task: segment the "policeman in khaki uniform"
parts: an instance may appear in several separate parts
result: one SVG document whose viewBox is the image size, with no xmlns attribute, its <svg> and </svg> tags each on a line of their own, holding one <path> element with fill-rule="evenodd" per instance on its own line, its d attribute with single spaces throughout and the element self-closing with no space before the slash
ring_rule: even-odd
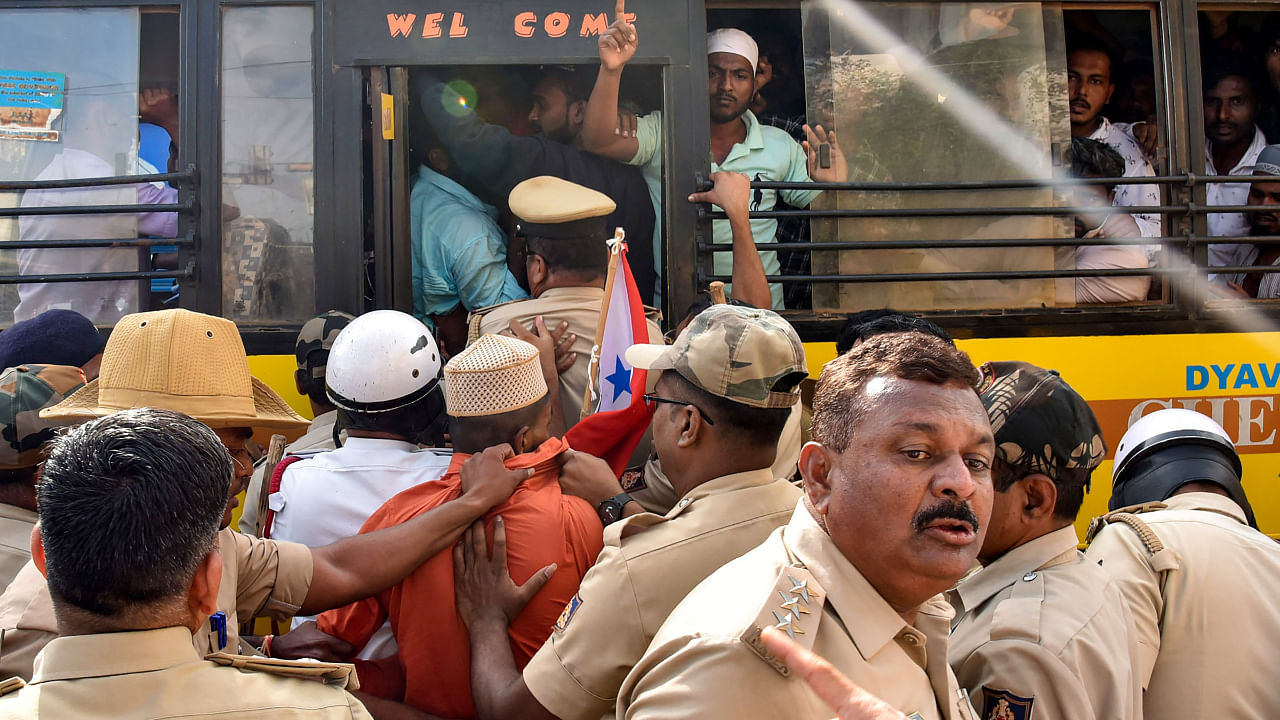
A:
<svg viewBox="0 0 1280 720">
<path fill-rule="evenodd" d="M 39 418 L 39 409 L 56 404 L 84 383 L 84 376 L 79 367 L 32 364 L 9 368 L 0 373 L 0 585 L 8 586 L 30 558 L 30 534 L 37 519 L 36 508 L 35 481 L 38 467 L 45 457 L 45 444 L 54 437 L 55 426 Z"/>
<path fill-rule="evenodd" d="M 941 594 L 973 565 L 990 510 L 993 445 L 989 422 L 972 385 L 977 373 L 965 354 L 933 336 L 911 332 L 874 337 L 824 366 L 814 397 L 812 441 L 803 448 L 799 467 L 805 481 L 805 497 L 795 508 L 790 521 L 756 548 L 720 568 L 689 593 L 668 618 L 619 691 L 616 718 L 676 720 L 698 718 L 828 720 L 833 710 L 761 642 L 764 628 L 778 629 L 911 719 L 971 720 L 973 713 L 946 661 L 951 609 Z"/>
<path fill-rule="evenodd" d="M 757 544 L 788 519 L 800 491 L 771 473 L 776 444 L 807 371 L 802 344 L 791 325 L 771 311 L 717 304 L 699 315 L 672 345 L 634 345 L 625 354 L 632 366 L 662 371 L 654 393 L 645 398 L 656 406 L 652 426 L 655 447 L 681 500 L 665 515 L 643 512 L 617 519 L 640 508 L 625 494 L 604 500 L 598 507 L 606 526 L 603 551 L 564 610 L 551 635 L 520 674 L 513 664 L 501 602 L 477 606 L 468 599 L 493 594 L 476 590 L 465 578 L 489 576 L 481 568 L 467 567 L 457 593 L 460 613 L 468 625 L 472 647 L 472 688 L 481 718 L 599 718 L 611 715 L 618 688 L 672 608 L 695 585 L 715 569 Z M 601 461 L 603 486 L 618 481 Z"/>
<path fill-rule="evenodd" d="M 1092 472 L 1107 454 L 1098 424 L 1086 401 L 1055 373 L 1021 362 L 995 362 L 982 365 L 979 392 L 990 418 L 996 444 L 993 511 L 979 558 L 985 567 L 967 576 L 947 595 L 958 614 L 951 634 L 950 661 L 960 685 L 969 691 L 984 720 L 1068 720 L 1141 718 L 1142 688 L 1133 623 L 1118 583 L 1100 566 L 1083 558 L 1073 524 L 1087 490 Z"/>
<path fill-rule="evenodd" d="M 202 661 L 192 647 L 192 633 L 216 607 L 221 570 L 216 538 L 226 503 L 233 461 L 214 432 L 191 418 L 171 411 L 140 409 L 124 411 L 79 427 L 57 441 L 46 464 L 39 490 L 41 525 L 31 544 L 35 563 L 48 578 L 61 637 L 53 640 L 39 655 L 30 685 L 15 677 L 0 686 L 0 718 L 235 717 L 323 718 L 342 719 L 369 717 L 361 703 L 341 688 L 357 688 L 350 665 L 260 659 L 220 653 Z M 163 511 L 165 522 L 155 522 L 152 513 Z"/>
<path fill-rule="evenodd" d="M 75 424 L 139 405 L 180 411 L 212 427 L 235 459 L 235 474 L 225 505 L 221 530 L 217 536 L 222 574 L 217 593 L 217 606 L 193 638 L 196 653 L 260 651 L 269 656 L 293 658 L 344 645 L 316 631 L 310 637 L 296 630 L 274 639 L 243 643 L 237 632 L 239 622 L 260 615 L 282 620 L 300 613 L 313 614 L 375 594 L 398 582 L 435 553 L 449 546 L 475 518 L 509 497 L 519 479 L 501 475 L 485 476 L 463 496 L 398 526 L 311 549 L 299 544 L 259 539 L 230 529 L 231 515 L 253 470 L 245 444 L 256 429 L 297 435 L 308 425 L 272 390 L 252 375 L 236 326 L 228 320 L 180 309 L 125 315 L 114 328 L 104 354 L 101 375 L 58 404 L 41 411 L 41 417 L 59 424 Z M 0 598 L 0 674 L 31 678 L 31 659 L 56 631 L 48 590 L 29 563 Z M 165 520 L 151 508 L 153 523 Z"/>
<path fill-rule="evenodd" d="M 596 342 L 608 265 L 606 217 L 615 211 L 615 202 L 600 192 L 552 176 L 540 176 L 518 183 L 509 195 L 509 207 L 519 221 L 518 234 L 524 236 L 525 267 L 531 299 L 514 301 L 474 311 L 469 318 L 468 344 L 485 334 L 501 333 L 515 320 L 532 330 L 535 318 L 542 316 L 548 329 L 565 322 L 572 337 L 570 350 L 578 356 L 573 365 L 561 373 L 561 402 L 566 429 L 579 421 L 588 380 L 590 354 Z M 655 320 L 656 311 L 650 311 L 646 318 L 650 342 L 662 342 L 662 332 Z M 634 240 L 648 243 L 647 237 Z"/>
<path fill-rule="evenodd" d="M 326 395 L 325 382 L 329 352 L 340 331 L 355 318 L 349 314 L 339 311 L 327 311 L 303 323 L 295 342 L 295 356 L 296 360 L 295 385 L 299 393 L 307 397 L 314 417 L 305 434 L 285 447 L 286 454 L 318 450 L 331 450 L 335 448 L 335 429 L 339 412 Z M 264 482 L 269 483 L 270 478 L 265 478 L 266 465 L 265 458 L 255 465 L 254 473 L 245 495 L 246 500 L 238 525 L 242 532 L 261 536 L 258 504 Z"/>
<path fill-rule="evenodd" d="M 1272 718 L 1280 717 L 1280 682 L 1276 682 L 1276 668 L 1280 661 L 1280 623 L 1275 610 L 1280 591 L 1280 545 L 1253 527 L 1253 513 L 1241 482 L 1241 462 L 1226 432 L 1210 418 L 1189 410 L 1169 409 L 1149 414 L 1130 427 L 1117 448 L 1113 479 L 1112 512 L 1091 524 L 1086 558 L 1116 578 L 1134 618 L 1139 643 L 1146 717 L 1161 720 Z"/>
</svg>

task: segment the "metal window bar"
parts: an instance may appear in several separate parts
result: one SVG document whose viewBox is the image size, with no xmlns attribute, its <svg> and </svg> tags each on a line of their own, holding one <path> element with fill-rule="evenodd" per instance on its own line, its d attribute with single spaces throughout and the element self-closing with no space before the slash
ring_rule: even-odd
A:
<svg viewBox="0 0 1280 720">
<path fill-rule="evenodd" d="M 898 193 L 1046 188 L 1059 189 L 1095 185 L 1156 184 L 1188 189 L 1211 183 L 1252 184 L 1258 182 L 1276 182 L 1275 176 L 1185 174 L 1145 177 L 1027 179 L 1023 180 L 907 183 L 881 182 L 751 182 L 751 189 L 849 191 L 872 193 Z M 1280 236 L 1208 236 L 1192 234 L 1189 227 L 1186 234 L 1154 238 L 1090 239 L 1068 237 L 1046 238 L 959 238 L 936 240 L 894 240 L 838 242 L 770 243 L 760 249 L 808 252 L 838 250 L 974 248 L 1129 245 L 1163 245 L 1177 250 L 1212 244 L 1251 243 L 1261 245 L 1280 245 Z M 829 283 L 930 282 L 970 280 L 1014 280 L 1098 277 L 1169 276 L 1192 276 L 1199 270 L 1220 274 L 1280 272 L 1280 265 L 1119 268 L 831 275 L 773 275 L 766 278 L 769 283 Z M 834 208 L 755 211 L 748 214 L 751 219 L 799 217 L 818 218 L 865 217 L 892 218 L 1014 216 L 1069 216 L 1078 209 L 1070 206 L 963 208 Z M 1239 205 L 1221 206 L 1198 205 L 1190 199 L 1183 203 L 1153 206 L 1125 206 L 1125 212 L 1169 215 L 1170 227 L 1176 220 L 1211 214 L 1253 212 L 1280 212 L 1276 206 Z M 732 251 L 732 244 L 714 244 L 701 237 L 695 246 L 701 258 Z M 724 219 L 728 216 L 704 203 L 698 205 L 699 218 Z M 697 272 L 701 281 L 730 281 L 732 276 L 711 274 L 704 266 Z M 710 182 L 698 183 L 709 190 Z"/>
<path fill-rule="evenodd" d="M 196 210 L 194 195 L 197 173 L 195 165 L 190 164 L 182 171 L 136 175 L 123 175 L 87 178 L 23 181 L 0 181 L 0 193 L 118 186 L 157 182 L 171 183 L 178 191 L 179 201 L 175 203 L 155 204 L 76 205 L 0 208 L 0 218 L 10 218 L 68 215 L 129 214 L 165 212 L 194 215 Z M 117 272 L 20 275 L 0 275 L 0 285 L 124 280 L 187 279 L 195 276 L 194 252 L 187 252 L 187 261 L 178 269 Z M 185 250 L 197 248 L 198 241 L 193 231 L 179 237 L 169 238 L 118 238 L 84 239 L 17 240 L 0 243 L 0 251 L 51 248 L 148 248 L 158 246 L 177 246 Z"/>
</svg>

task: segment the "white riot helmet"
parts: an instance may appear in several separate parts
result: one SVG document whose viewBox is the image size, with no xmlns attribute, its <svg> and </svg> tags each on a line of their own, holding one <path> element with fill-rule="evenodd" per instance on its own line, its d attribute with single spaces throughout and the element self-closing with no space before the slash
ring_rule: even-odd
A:
<svg viewBox="0 0 1280 720">
<path fill-rule="evenodd" d="M 1113 510 L 1123 507 L 1168 499 L 1180 486 L 1194 482 L 1208 482 L 1222 487 L 1243 510 L 1250 524 L 1256 526 L 1252 510 L 1241 485 L 1242 467 L 1239 456 L 1229 436 L 1214 420 L 1200 413 L 1184 409 L 1164 409 L 1143 417 L 1133 424 L 1121 439 L 1116 451 L 1113 473 L 1113 493 L 1108 507 Z"/>
<path fill-rule="evenodd" d="M 379 414 L 413 405 L 438 389 L 442 365 L 440 353 L 429 329 L 413 316 L 393 310 L 377 310 L 357 317 L 339 333 L 330 350 L 325 379 L 328 398 L 340 409 L 359 414 Z"/>
</svg>

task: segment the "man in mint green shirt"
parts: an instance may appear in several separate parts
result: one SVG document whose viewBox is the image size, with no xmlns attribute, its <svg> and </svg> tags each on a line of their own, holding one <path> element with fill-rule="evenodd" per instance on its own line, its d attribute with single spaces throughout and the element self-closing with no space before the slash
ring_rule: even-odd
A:
<svg viewBox="0 0 1280 720">
<path fill-rule="evenodd" d="M 838 182 L 847 179 L 846 164 L 833 132 L 805 126 L 806 142 L 798 145 L 785 131 L 760 124 L 748 108 L 755 94 L 757 47 L 752 37 L 737 29 L 721 29 L 708 34 L 708 88 L 710 103 L 712 170 L 740 172 L 754 181 L 806 182 L 811 181 Z M 624 0 L 618 0 L 614 23 L 599 39 L 601 66 L 588 106 L 581 137 L 586 149 L 606 157 L 642 167 L 657 214 L 661 217 L 662 147 L 662 119 L 660 111 L 638 118 L 635 135 L 617 134 L 618 90 L 622 67 L 634 56 L 638 40 L 634 25 L 626 22 Z M 821 191 L 780 190 L 754 190 L 751 211 L 773 210 L 779 196 L 793 207 L 806 207 Z M 750 219 L 751 233 L 756 244 L 775 242 L 776 219 Z M 734 239 L 728 220 L 713 221 L 713 242 L 728 244 Z M 731 253 L 715 253 L 713 260 L 714 275 L 730 275 L 733 262 Z M 759 252 L 766 276 L 781 274 L 776 251 Z M 824 143 L 830 146 L 830 168 L 818 168 L 817 148 Z M 773 309 L 783 310 L 782 287 L 776 283 L 769 286 Z M 662 258 L 660 235 L 655 231 L 655 258 Z"/>
</svg>

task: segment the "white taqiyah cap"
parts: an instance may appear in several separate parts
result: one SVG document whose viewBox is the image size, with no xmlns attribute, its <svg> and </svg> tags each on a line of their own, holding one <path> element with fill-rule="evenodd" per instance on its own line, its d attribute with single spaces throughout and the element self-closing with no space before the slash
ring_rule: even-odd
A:
<svg viewBox="0 0 1280 720">
<path fill-rule="evenodd" d="M 510 412 L 532 405 L 547 394 L 547 386 L 541 371 L 537 347 L 521 340 L 503 335 L 486 334 L 449 360 L 444 369 L 447 414 L 454 417 L 468 417 L 494 415 Z"/>
<path fill-rule="evenodd" d="M 753 72 L 758 68 L 758 46 L 754 39 L 747 33 L 735 28 L 723 28 L 707 33 L 707 49 L 708 55 L 718 52 L 723 52 L 735 54 L 745 58 L 750 62 Z"/>
</svg>

